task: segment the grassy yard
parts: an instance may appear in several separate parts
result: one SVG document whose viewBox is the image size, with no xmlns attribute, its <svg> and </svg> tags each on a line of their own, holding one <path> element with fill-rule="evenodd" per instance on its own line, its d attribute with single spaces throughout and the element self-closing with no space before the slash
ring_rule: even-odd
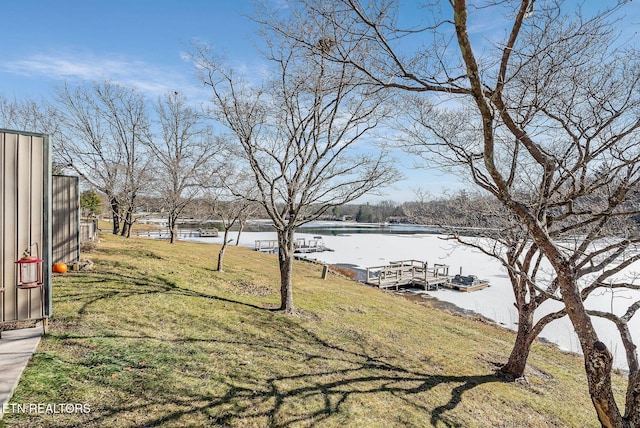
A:
<svg viewBox="0 0 640 428">
<path fill-rule="evenodd" d="M 133 239 L 104 235 L 96 251 L 83 256 L 95 261 L 93 272 L 73 272 L 54 278 L 53 316 L 49 331 L 29 365 L 11 403 L 80 403 L 89 408 L 87 413 L 41 415 L 5 414 L 6 426 L 105 427 L 164 426 L 273 427 L 598 427 L 588 395 L 581 359 L 541 343 L 534 346 L 526 381 L 507 382 L 494 374 L 497 365 L 506 361 L 514 336 L 510 331 L 423 305 L 333 275 L 321 281 L 321 266 L 300 262 L 295 265 L 294 301 L 301 314 L 292 318 L 273 310 L 279 303 L 277 257 L 237 247 L 228 248 L 225 273 L 214 272 L 218 245 Z"/>
</svg>

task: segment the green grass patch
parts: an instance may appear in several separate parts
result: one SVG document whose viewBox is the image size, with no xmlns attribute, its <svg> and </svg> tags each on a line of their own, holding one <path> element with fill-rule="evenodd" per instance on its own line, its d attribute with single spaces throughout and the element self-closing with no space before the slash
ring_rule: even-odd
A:
<svg viewBox="0 0 640 428">
<path fill-rule="evenodd" d="M 215 272 L 218 245 L 179 242 L 173 245 L 161 241 L 103 236 L 97 249 L 89 255 L 95 263 L 93 272 L 73 272 L 54 278 L 53 313 L 49 330 L 24 375 L 11 403 L 81 403 L 91 412 L 67 414 L 6 414 L 3 422 L 12 427 L 106 427 L 156 426 L 285 427 L 313 426 L 330 427 L 514 427 L 598 427 L 589 398 L 580 358 L 539 342 L 534 346 L 526 382 L 507 382 L 495 373 L 497 365 L 506 361 L 514 336 L 510 331 L 413 302 L 333 275 L 326 280 L 320 279 L 321 266 L 297 262 L 294 271 L 294 299 L 300 315 L 291 318 L 273 310 L 279 304 L 278 258 L 237 247 L 228 247 L 224 272 Z"/>
</svg>

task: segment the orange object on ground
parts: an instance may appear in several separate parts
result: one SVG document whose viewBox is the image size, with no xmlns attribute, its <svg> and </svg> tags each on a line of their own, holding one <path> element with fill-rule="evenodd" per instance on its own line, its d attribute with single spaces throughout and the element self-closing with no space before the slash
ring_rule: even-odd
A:
<svg viewBox="0 0 640 428">
<path fill-rule="evenodd" d="M 55 263 L 53 266 L 52 271 L 55 273 L 66 273 L 68 269 L 67 265 L 64 263 Z"/>
</svg>

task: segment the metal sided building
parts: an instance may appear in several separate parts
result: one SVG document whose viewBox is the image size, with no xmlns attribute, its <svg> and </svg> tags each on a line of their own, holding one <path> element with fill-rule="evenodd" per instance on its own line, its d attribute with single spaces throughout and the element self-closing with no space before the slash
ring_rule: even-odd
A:
<svg viewBox="0 0 640 428">
<path fill-rule="evenodd" d="M 58 263 L 64 263 L 72 266 L 80 260 L 80 205 L 79 176 L 52 175 L 52 215 L 51 219 L 52 229 L 52 256 L 51 265 Z"/>
<path fill-rule="evenodd" d="M 52 259 L 51 230 L 51 170 L 49 138 L 45 135 L 33 133 L 0 129 L 0 258 L 1 262 L 0 281 L 0 325 L 36 319 L 46 319 L 51 313 L 51 264 Z M 39 275 L 37 283 L 32 283 L 30 287 L 22 287 L 19 282 L 22 277 L 21 265 L 17 262 L 21 261 L 25 253 L 42 261 L 38 263 Z"/>
</svg>

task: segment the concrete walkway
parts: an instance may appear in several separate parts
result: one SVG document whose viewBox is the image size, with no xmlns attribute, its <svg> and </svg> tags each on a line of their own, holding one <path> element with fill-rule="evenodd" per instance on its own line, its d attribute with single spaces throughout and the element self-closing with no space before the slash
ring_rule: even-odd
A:
<svg viewBox="0 0 640 428">
<path fill-rule="evenodd" d="M 8 404 L 19 382 L 21 376 L 29 360 L 34 353 L 40 341 L 43 331 L 42 324 L 39 322 L 35 328 L 27 328 L 15 330 L 2 331 L 0 341 L 0 420 L 3 416 L 3 410 L 4 404 Z"/>
</svg>

